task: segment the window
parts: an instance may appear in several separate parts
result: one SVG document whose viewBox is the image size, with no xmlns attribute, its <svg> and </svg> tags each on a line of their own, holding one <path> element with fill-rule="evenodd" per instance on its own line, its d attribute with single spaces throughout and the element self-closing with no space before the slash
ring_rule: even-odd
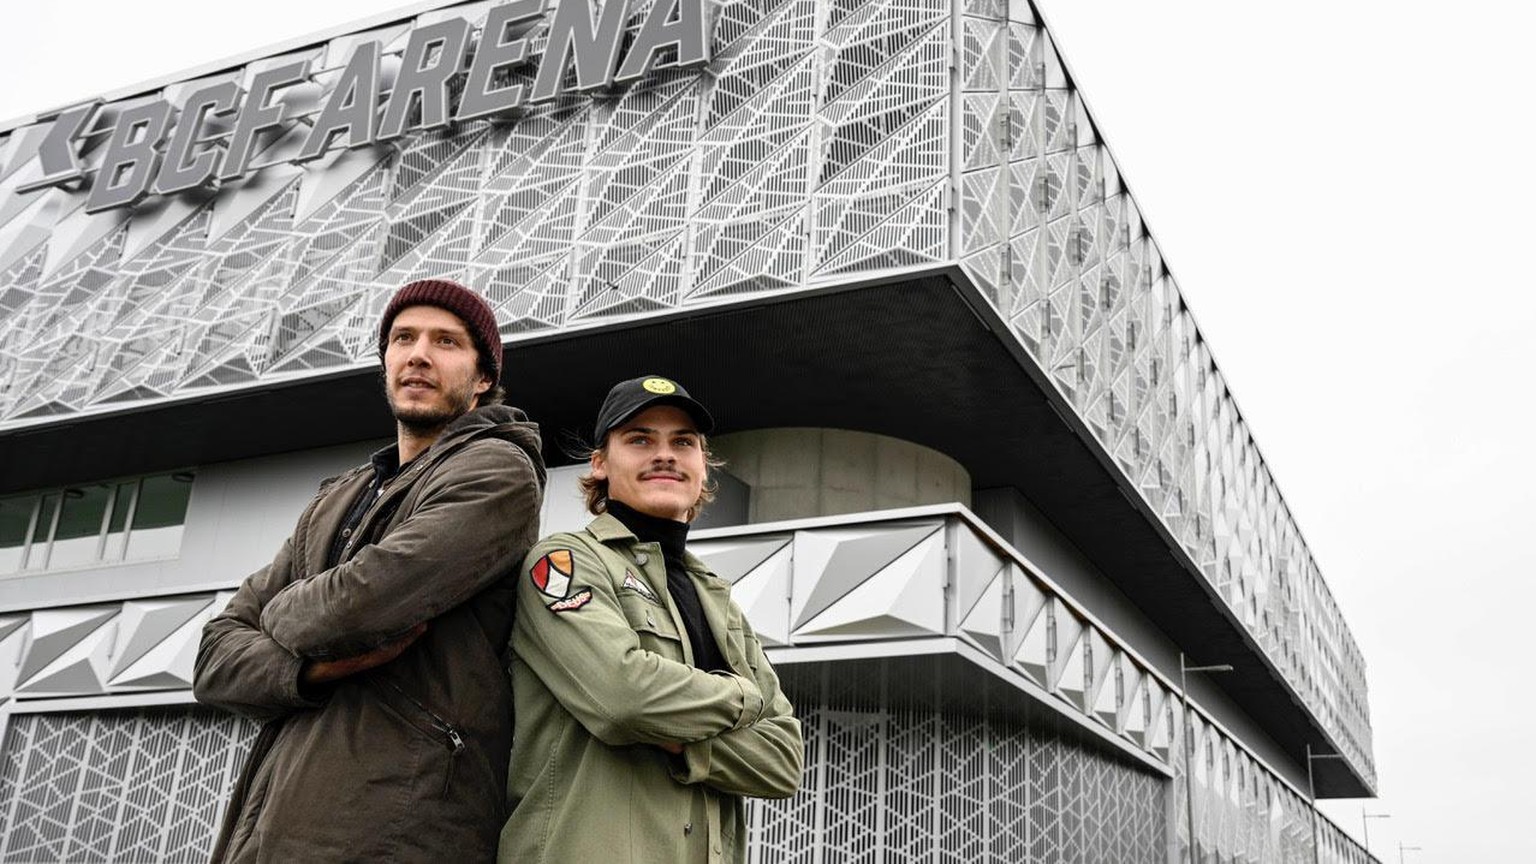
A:
<svg viewBox="0 0 1536 864">
<path fill-rule="evenodd" d="M 26 552 L 26 546 L 38 502 L 36 494 L 0 498 L 0 573 L 13 572 L 22 568 Z"/>
<path fill-rule="evenodd" d="M 107 483 L 83 484 L 69 487 L 0 498 L 0 574 L 68 568 L 123 561 L 170 557 L 178 553 L 194 475 L 188 471 Z"/>
<path fill-rule="evenodd" d="M 50 568 L 62 568 L 86 564 L 99 559 L 105 517 L 113 490 L 111 486 L 98 484 L 64 489 L 62 495 L 62 504 L 48 556 L 42 566 Z"/>
<path fill-rule="evenodd" d="M 145 477 L 141 484 L 127 540 L 126 559 L 141 559 L 173 556 L 179 551 L 184 519 L 190 492 L 192 474 L 177 474 Z"/>
</svg>

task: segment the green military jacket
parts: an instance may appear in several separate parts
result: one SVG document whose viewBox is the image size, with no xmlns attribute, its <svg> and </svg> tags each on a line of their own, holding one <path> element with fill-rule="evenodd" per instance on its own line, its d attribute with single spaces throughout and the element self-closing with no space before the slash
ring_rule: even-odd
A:
<svg viewBox="0 0 1536 864">
<path fill-rule="evenodd" d="M 518 585 L 518 608 L 511 640 L 515 727 L 508 793 L 512 813 L 502 832 L 498 858 L 504 864 L 627 862 L 738 864 L 745 860 L 746 836 L 743 797 L 788 797 L 799 786 L 803 757 L 802 729 L 756 636 L 729 595 L 729 586 L 690 554 L 686 561 L 705 614 L 732 674 L 697 670 L 681 617 L 670 599 L 661 547 L 640 541 L 617 519 L 605 513 L 580 532 L 556 534 L 538 543 L 527 557 Z M 669 755 L 658 744 L 684 743 L 682 756 Z"/>
</svg>

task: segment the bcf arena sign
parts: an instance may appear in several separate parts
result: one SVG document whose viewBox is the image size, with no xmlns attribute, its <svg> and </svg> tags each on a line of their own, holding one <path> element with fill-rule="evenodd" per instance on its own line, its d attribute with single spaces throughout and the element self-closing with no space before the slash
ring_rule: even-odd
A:
<svg viewBox="0 0 1536 864">
<path fill-rule="evenodd" d="M 308 163 L 345 142 L 348 149 L 390 142 L 411 131 L 435 129 L 550 101 L 566 92 L 584 92 L 639 79 L 655 68 L 693 67 L 710 61 L 710 42 L 705 0 L 656 0 L 625 51 L 626 1 L 607 1 L 594 21 L 589 0 L 561 0 L 548 22 L 546 47 L 529 87 L 504 81 L 509 71 L 528 65 L 531 38 L 545 19 L 545 0 L 516 0 L 490 9 L 478 46 L 473 44 L 471 22 L 458 16 L 415 28 L 408 37 L 391 89 L 384 91 L 382 50 L 377 40 L 356 44 L 317 114 L 292 163 Z M 294 126 L 281 93 L 311 80 L 310 60 L 297 60 L 257 71 L 244 92 L 233 80 L 210 85 L 188 94 L 179 111 L 165 98 L 124 109 L 117 118 L 84 205 L 89 214 L 131 205 L 150 195 L 168 195 L 239 178 L 249 171 L 261 137 Z M 99 99 L 58 112 L 37 153 L 44 176 L 17 188 L 22 193 L 86 180 L 88 172 L 79 157 L 103 103 Z M 463 72 L 465 53 L 473 54 L 457 105 L 452 105 L 450 82 Z M 574 67 L 575 87 L 561 87 L 569 68 Z M 657 62 L 668 49 L 675 50 L 675 58 Z"/>
</svg>

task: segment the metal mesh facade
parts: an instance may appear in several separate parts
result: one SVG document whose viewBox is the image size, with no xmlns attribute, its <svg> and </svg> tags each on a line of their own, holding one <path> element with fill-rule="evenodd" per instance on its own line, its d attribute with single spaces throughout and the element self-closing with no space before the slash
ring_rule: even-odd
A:
<svg viewBox="0 0 1536 864">
<path fill-rule="evenodd" d="M 358 367 L 374 362 L 373 324 L 390 290 L 424 274 L 463 278 L 489 295 L 508 340 L 585 328 L 691 307 L 729 303 L 930 264 L 958 262 L 1017 340 L 1366 779 L 1374 780 L 1363 660 L 1152 240 L 1046 30 L 1028 5 L 1000 0 L 728 0 L 713 7 L 714 58 L 706 72 L 664 71 L 598 96 L 566 96 L 502 124 L 472 120 L 446 133 L 412 133 L 389 145 L 330 153 L 302 167 L 288 163 L 302 136 L 278 135 L 256 158 L 265 167 L 210 194 L 151 199 L 137 208 L 86 214 L 79 193 L 57 188 L 18 192 L 39 171 L 36 153 L 46 123 L 13 130 L 0 140 L 0 431 Z M 184 99 L 194 82 L 241 81 L 282 59 L 310 58 L 319 89 L 332 85 L 348 50 L 367 38 L 396 53 L 412 29 L 452 10 L 350 35 L 110 106 L 89 138 L 99 151 L 119 111 L 151 99 Z M 479 27 L 488 4 L 468 3 L 459 11 Z"/>
<path fill-rule="evenodd" d="M 366 364 L 376 357 L 371 330 L 390 290 L 423 273 L 464 279 L 489 295 L 507 337 L 573 328 L 886 268 L 948 260 L 948 5 L 942 0 L 827 4 L 800 0 L 738 0 L 717 8 L 710 73 L 663 72 L 604 97 L 567 96 L 510 124 L 463 122 L 452 133 L 409 134 L 392 145 L 332 154 L 304 168 L 279 163 L 223 188 L 210 200 L 170 197 L 136 212 L 85 213 L 65 190 L 13 193 L 35 170 L 35 126 L 12 132 L 1 160 L 0 332 L 0 426 Z M 335 40 L 289 56 L 310 58 L 323 82 L 360 37 L 378 38 L 397 51 L 411 28 L 404 25 Z M 259 159 L 278 163 L 298 142 L 278 140 Z M 481 26 L 487 4 L 469 4 L 463 12 Z"/>
<path fill-rule="evenodd" d="M 1318 855 L 1313 859 L 1314 817 L 1306 799 L 1277 780 L 1232 740 L 1191 712 L 1195 835 L 1195 861 L 1201 864 L 1226 864 L 1230 862 L 1274 862 L 1278 864 L 1311 864 L 1315 860 L 1332 864 L 1371 864 L 1375 859 L 1328 819 L 1316 819 Z M 1182 749 L 1183 727 L 1179 728 L 1179 743 L 1169 755 L 1177 776 L 1169 789 L 1176 810 L 1174 814 L 1176 860 L 1188 861 L 1190 835 L 1185 774 L 1188 768 Z"/>
<path fill-rule="evenodd" d="M 1023 345 L 1175 539 L 1367 778 L 1374 783 L 1364 661 L 1204 343 L 1178 289 L 1053 45 L 1050 33 L 1002 0 L 968 0 L 962 17 L 961 262 Z"/>
<path fill-rule="evenodd" d="M 751 802 L 751 862 L 867 861 L 970 862 L 1166 862 L 1165 778 L 1116 758 L 1073 737 L 1053 712 L 1009 699 L 1008 685 L 960 672 L 933 658 L 919 661 L 866 661 L 779 670 L 806 726 L 807 782 L 792 800 Z"/>
<path fill-rule="evenodd" d="M 1166 780 L 1063 737 L 1050 728 L 1050 717 L 983 718 L 927 698 L 902 697 L 872 706 L 855 694 L 839 691 L 842 670 L 798 669 L 785 669 L 802 707 L 809 756 L 806 787 L 793 799 L 750 803 L 751 862 L 835 861 L 1024 862 L 1160 862 L 1165 860 L 1163 808 Z M 11 720 L 0 781 L 0 862 L 173 862 L 206 860 L 222 808 L 256 727 L 248 722 L 197 707 L 152 710 L 18 715 Z M 805 690 L 825 692 L 825 701 L 807 700 Z"/>
<path fill-rule="evenodd" d="M 806 785 L 792 800 L 749 802 L 751 862 L 812 861 L 819 853 L 827 861 L 1165 862 L 1165 826 L 1176 825 L 1177 854 L 1182 861 L 1187 842 L 1182 777 L 1172 783 L 1063 735 L 1053 711 L 1039 710 L 1008 716 L 976 716 L 974 707 L 940 706 L 944 695 L 890 694 L 890 674 L 789 667 L 780 670 L 800 703 L 808 747 Z M 175 708 L 14 715 L 0 760 L 0 860 L 4 862 L 198 862 L 206 859 L 222 808 L 256 727 L 249 722 L 203 708 Z M 1311 862 L 1311 828 L 1305 802 L 1273 782 L 1229 742 L 1215 745 L 1221 755 L 1197 767 L 1199 862 Z M 1321 860 L 1342 864 L 1366 864 L 1370 859 L 1334 826 L 1320 822 Z M 872 685 L 873 693 L 850 690 L 852 680 Z"/>
<path fill-rule="evenodd" d="M 0 860 L 9 864 L 41 864 L 45 862 L 206 862 L 221 812 L 257 728 L 254 723 L 210 709 L 175 707 L 97 712 L 22 714 L 10 718 L 0 769 Z"/>
</svg>

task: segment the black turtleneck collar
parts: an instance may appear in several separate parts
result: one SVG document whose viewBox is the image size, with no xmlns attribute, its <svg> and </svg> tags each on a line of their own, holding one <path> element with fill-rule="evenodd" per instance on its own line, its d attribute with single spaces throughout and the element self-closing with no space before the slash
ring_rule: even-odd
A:
<svg viewBox="0 0 1536 864">
<path fill-rule="evenodd" d="M 659 544 L 663 554 L 663 565 L 666 571 L 666 588 L 682 621 L 692 649 L 694 666 L 706 670 L 729 670 L 728 665 L 713 634 L 696 588 L 685 565 L 684 550 L 689 527 L 688 523 L 647 515 L 619 502 L 610 500 L 607 510 L 640 540 Z"/>
<path fill-rule="evenodd" d="M 620 502 L 609 500 L 607 510 L 642 541 L 659 543 L 664 557 L 682 563 L 689 528 L 689 524 L 642 513 Z"/>
</svg>

